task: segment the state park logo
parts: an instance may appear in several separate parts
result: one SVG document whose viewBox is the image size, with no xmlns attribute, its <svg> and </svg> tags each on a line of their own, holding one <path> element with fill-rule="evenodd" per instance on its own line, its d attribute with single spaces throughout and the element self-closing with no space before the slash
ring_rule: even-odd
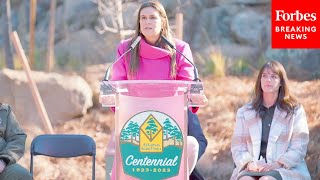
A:
<svg viewBox="0 0 320 180">
<path fill-rule="evenodd" d="M 183 147 L 183 135 L 181 129 L 174 119 L 164 113 L 156 111 L 145 111 L 135 115 L 126 122 L 121 131 L 119 140 L 122 164 L 124 173 L 130 176 L 140 179 L 147 179 L 160 180 L 169 178 L 178 175 L 181 162 Z"/>
</svg>

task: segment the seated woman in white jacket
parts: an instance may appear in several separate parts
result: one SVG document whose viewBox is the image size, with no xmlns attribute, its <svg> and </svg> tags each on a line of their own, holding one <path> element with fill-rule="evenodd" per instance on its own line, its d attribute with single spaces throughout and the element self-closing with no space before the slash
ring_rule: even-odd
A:
<svg viewBox="0 0 320 180">
<path fill-rule="evenodd" d="M 231 179 L 250 180 L 276 180 L 309 180 L 311 178 L 304 159 L 306 153 L 309 140 L 309 132 L 305 112 L 303 106 L 297 102 L 290 92 L 288 86 L 288 81 L 285 69 L 278 61 L 269 61 L 260 70 L 255 86 L 255 90 L 253 100 L 239 109 L 236 116 L 236 124 L 232 140 L 231 148 L 233 159 L 236 165 L 232 175 Z"/>
</svg>

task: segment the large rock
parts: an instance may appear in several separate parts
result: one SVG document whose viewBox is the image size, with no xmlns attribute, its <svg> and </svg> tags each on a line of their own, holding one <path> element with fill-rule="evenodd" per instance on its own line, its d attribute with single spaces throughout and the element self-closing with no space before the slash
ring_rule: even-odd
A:
<svg viewBox="0 0 320 180">
<path fill-rule="evenodd" d="M 266 5 L 271 2 L 269 1 L 271 0 L 214 0 L 216 1 L 208 0 L 202 0 L 206 5 L 212 5 L 216 4 L 214 5 L 231 4 L 237 4 L 241 6 L 244 5 L 257 6 L 262 5 Z M 205 6 L 207 7 L 209 6 Z"/>
<path fill-rule="evenodd" d="M 69 33 L 70 32 L 74 32 L 79 30 L 83 28 L 92 28 L 92 23 L 95 22 L 98 17 L 98 13 L 97 6 L 93 3 L 91 1 L 85 0 L 76 0 L 78 1 L 70 0 L 64 0 L 63 5 L 63 18 L 66 23 L 67 23 Z"/>
<path fill-rule="evenodd" d="M 267 23 L 267 19 L 265 15 L 262 15 L 252 10 L 247 10 L 242 12 L 235 15 L 232 19 L 233 19 L 230 26 L 231 32 L 235 40 L 241 44 L 246 45 L 258 46 L 263 42 L 265 41 L 267 33 L 266 30 Z"/>
<path fill-rule="evenodd" d="M 123 21 L 124 29 L 127 30 L 135 30 L 136 26 L 136 22 L 138 11 L 141 5 L 133 2 L 129 2 L 124 4 L 123 5 Z"/>
<path fill-rule="evenodd" d="M 74 75 L 72 76 L 65 76 L 55 73 L 32 72 L 32 76 L 39 90 L 43 102 L 50 120 L 54 124 L 62 122 L 81 116 L 86 113 L 88 109 L 92 106 L 92 91 L 84 79 L 79 76 Z M 1 86 L 0 97 L 0 101 L 9 104 L 13 107 L 15 114 L 21 123 L 34 123 L 38 125 L 41 125 L 40 116 L 38 112 L 26 77 L 25 72 L 5 69 L 0 72 L 0 82 Z"/>
<path fill-rule="evenodd" d="M 233 0 L 234 3 L 236 3 L 250 5 L 259 5 L 263 4 L 267 5 L 269 2 L 270 4 L 270 0 Z"/>
<path fill-rule="evenodd" d="M 265 56 L 269 61 L 270 59 L 280 61 L 284 66 L 285 67 L 290 78 L 295 78 L 301 80 L 305 80 L 316 79 L 320 77 L 320 52 L 319 50 L 311 49 L 272 49 L 270 45 L 265 53 Z"/>
<path fill-rule="evenodd" d="M 56 44 L 55 48 L 56 58 L 56 65 L 60 68 L 67 70 L 84 70 L 85 66 L 89 64 L 101 64 L 106 62 L 110 62 L 114 61 L 115 57 L 117 43 L 119 42 L 118 37 L 111 33 L 106 33 L 104 37 L 103 37 L 96 32 L 90 29 L 82 29 L 82 30 L 72 33 L 68 39 L 65 39 Z"/>
<path fill-rule="evenodd" d="M 101 107 L 101 104 L 99 103 L 100 87 L 100 82 L 104 80 L 107 68 L 109 67 L 111 63 L 105 63 L 107 64 L 91 65 L 86 67 L 84 72 L 83 75 L 84 78 L 91 88 L 93 93 L 93 105 L 96 107 Z"/>
<path fill-rule="evenodd" d="M 235 41 L 231 35 L 230 25 L 234 16 L 244 8 L 233 5 L 224 5 L 226 6 L 221 6 L 208 9 L 205 9 L 197 14 L 191 15 L 189 16 L 195 16 L 189 20 L 189 23 L 185 25 L 185 30 L 187 30 L 185 34 L 187 42 L 191 43 L 191 45 L 195 50 L 202 49 L 206 46 L 208 47 L 213 44 L 217 44 L 221 45 L 222 44 L 235 43 Z"/>
</svg>

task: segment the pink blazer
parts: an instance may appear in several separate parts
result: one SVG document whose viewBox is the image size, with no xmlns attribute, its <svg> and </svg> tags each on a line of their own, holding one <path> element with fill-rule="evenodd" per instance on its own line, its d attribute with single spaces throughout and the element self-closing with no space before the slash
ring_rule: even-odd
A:
<svg viewBox="0 0 320 180">
<path fill-rule="evenodd" d="M 301 106 L 297 108 L 292 116 L 286 117 L 287 113 L 283 111 L 280 111 L 276 106 L 271 126 L 269 135 L 266 158 L 268 163 L 271 162 L 277 161 L 284 164 L 284 168 L 277 169 L 284 180 L 307 180 L 311 179 L 308 169 L 304 160 L 306 153 L 309 140 L 309 132 L 304 108 Z M 260 152 L 261 139 L 262 125 L 261 118 L 257 117 L 255 111 L 251 109 L 251 104 L 246 104 L 238 110 L 236 117 L 236 125 L 232 139 L 231 148 L 233 159 L 236 165 L 236 167 L 233 172 L 231 179 L 236 179 L 240 171 L 242 171 L 247 163 L 254 160 L 258 160 Z"/>
<path fill-rule="evenodd" d="M 169 51 L 150 45 L 142 38 L 138 45 L 140 49 L 140 66 L 136 76 L 132 77 L 129 73 L 130 52 L 129 56 L 125 56 L 118 61 L 113 64 L 112 70 L 112 74 L 111 80 L 171 80 L 170 73 L 170 60 Z M 175 80 L 194 80 L 193 65 L 187 61 L 184 57 L 177 53 L 176 55 L 177 69 L 177 76 Z M 176 48 L 192 61 L 193 61 L 191 50 L 189 46 L 186 42 L 179 40 L 175 39 Z M 120 42 L 117 49 L 117 58 L 121 56 L 128 48 L 128 45 L 131 39 L 129 39 Z"/>
<path fill-rule="evenodd" d="M 150 45 L 142 38 L 138 45 L 140 49 L 140 66 L 136 76 L 132 77 L 129 73 L 130 52 L 127 57 L 126 55 L 118 61 L 114 63 L 112 67 L 111 80 L 174 80 L 181 80 L 190 81 L 194 79 L 194 69 L 191 63 L 178 53 L 176 53 L 177 71 L 177 75 L 175 79 L 170 78 L 170 60 L 169 51 Z M 175 39 L 175 45 L 178 50 L 184 54 L 192 63 L 193 61 L 192 53 L 189 44 L 181 40 Z M 129 42 L 132 40 L 127 38 L 127 40 L 121 41 L 117 48 L 117 59 L 125 52 L 127 51 Z M 199 107 L 193 107 L 189 109 L 194 113 L 198 112 Z"/>
</svg>

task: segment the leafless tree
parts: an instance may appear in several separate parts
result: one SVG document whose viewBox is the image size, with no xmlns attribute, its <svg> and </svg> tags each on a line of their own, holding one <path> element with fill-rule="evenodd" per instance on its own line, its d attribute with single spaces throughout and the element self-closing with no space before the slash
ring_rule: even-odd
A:
<svg viewBox="0 0 320 180">
<path fill-rule="evenodd" d="M 1 13 L 2 11 L 5 18 L 5 22 L 3 26 L 3 27 L 4 47 L 6 63 L 6 67 L 12 69 L 14 69 L 13 57 L 12 52 L 12 47 L 10 42 L 9 35 L 12 30 L 11 17 L 11 9 L 10 0 L 1 0 Z"/>
<path fill-rule="evenodd" d="M 52 71 L 52 70 L 54 66 L 54 47 L 55 29 L 55 20 L 56 4 L 56 0 L 51 0 L 50 9 L 50 21 L 48 37 L 49 37 L 48 39 L 47 63 L 47 70 L 48 72 Z"/>
<path fill-rule="evenodd" d="M 116 0 L 90 0 L 93 2 L 97 5 L 99 13 L 99 22 L 100 20 L 101 27 L 96 26 L 95 28 L 98 33 L 102 34 L 106 32 L 106 31 L 118 34 L 118 35 L 121 40 L 125 38 L 125 36 L 133 35 L 134 31 L 135 30 L 125 30 L 124 28 L 123 15 L 123 6 L 124 1 Z M 112 25 L 108 25 L 105 19 L 105 17 L 110 17 L 112 22 Z"/>
<path fill-rule="evenodd" d="M 174 13 L 176 14 L 175 17 L 175 25 L 174 25 L 171 27 L 175 30 L 175 34 L 178 39 L 183 39 L 183 33 L 184 25 L 183 27 L 184 21 L 184 16 L 182 10 L 188 7 L 188 6 L 192 6 L 192 1 L 190 0 L 184 0 L 182 3 L 182 0 L 177 0 L 177 4 L 178 4 L 175 9 Z"/>
<path fill-rule="evenodd" d="M 29 50 L 29 59 L 30 67 L 33 68 L 34 66 L 35 47 L 35 30 L 36 16 L 37 0 L 30 0 L 30 33 Z"/>
</svg>

